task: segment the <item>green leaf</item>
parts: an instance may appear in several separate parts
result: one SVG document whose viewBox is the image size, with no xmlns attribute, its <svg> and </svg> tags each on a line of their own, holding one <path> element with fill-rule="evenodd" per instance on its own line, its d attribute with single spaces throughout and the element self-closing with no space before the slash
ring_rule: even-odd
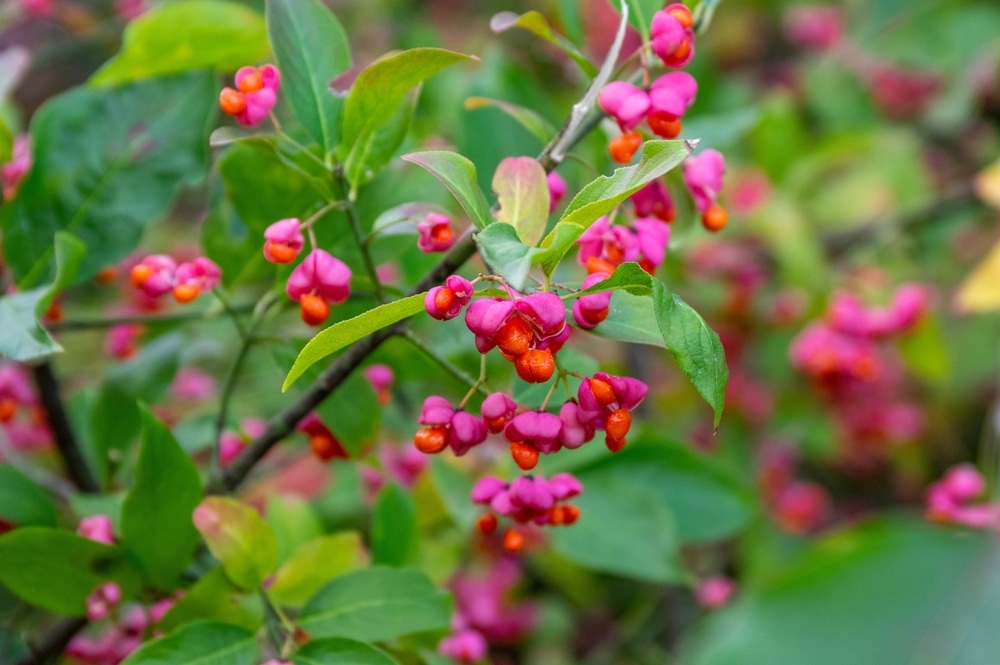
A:
<svg viewBox="0 0 1000 665">
<path fill-rule="evenodd" d="M 254 633 L 240 627 L 220 622 L 196 622 L 182 627 L 165 637 L 146 643 L 123 661 L 122 665 L 257 665 L 259 652 Z"/>
<path fill-rule="evenodd" d="M 396 660 L 377 648 L 364 643 L 342 638 L 323 639 L 310 642 L 295 652 L 292 659 L 293 665 L 398 665 Z"/>
<path fill-rule="evenodd" d="M 223 497 L 207 497 L 194 509 L 193 520 L 195 526 L 201 534 L 213 556 L 220 561 L 225 572 L 234 583 L 247 590 L 256 589 L 274 570 L 278 562 L 278 545 L 273 531 L 254 509 L 235 500 Z"/>
<path fill-rule="evenodd" d="M 499 209 L 496 220 L 512 225 L 523 244 L 534 247 L 542 237 L 548 217 L 549 203 L 550 196 L 545 171 L 536 159 L 529 157 L 509 157 L 502 160 L 496 169 L 492 183 L 492 187 L 498 198 Z"/>
<path fill-rule="evenodd" d="M 300 546 L 278 570 L 268 593 L 274 602 L 297 607 L 301 606 L 321 588 L 331 580 L 346 573 L 368 566 L 368 555 L 360 535 L 354 531 L 344 531 L 314 539 Z"/>
<path fill-rule="evenodd" d="M 651 297 L 636 296 L 624 291 L 618 291 L 613 294 L 607 319 L 589 332 L 603 338 L 631 343 L 665 347 L 663 337 L 659 330 Z"/>
<path fill-rule="evenodd" d="M 486 198 L 479 186 L 477 172 L 474 164 L 464 156 L 449 151 L 427 151 L 403 155 L 402 159 L 421 166 L 433 175 L 447 187 L 462 206 L 477 229 L 483 230 L 494 221 Z"/>
<path fill-rule="evenodd" d="M 553 31 L 550 25 L 543 15 L 536 11 L 529 11 L 522 15 L 518 15 L 512 12 L 502 12 L 493 16 L 490 21 L 490 28 L 495 33 L 501 33 L 512 28 L 521 28 L 530 32 L 560 49 L 573 59 L 588 76 L 592 77 L 596 76 L 598 70 L 569 40 Z"/>
<path fill-rule="evenodd" d="M 151 585 L 163 590 L 176 589 L 179 574 L 186 568 L 200 537 L 192 522 L 192 513 L 203 495 L 197 469 L 191 459 L 183 452 L 170 432 L 153 414 L 143 407 L 142 412 L 143 431 L 139 456 L 135 471 L 135 484 L 126 497 L 122 509 L 121 538 L 122 546 L 132 554 Z"/>
<path fill-rule="evenodd" d="M 449 594 L 438 590 L 424 574 L 416 570 L 376 567 L 344 575 L 335 579 L 324 587 L 306 604 L 297 622 L 300 627 L 315 638 L 344 637 L 367 641 L 385 641 L 413 633 L 432 630 L 447 630 L 450 624 L 452 606 Z"/>
<path fill-rule="evenodd" d="M 402 144 L 408 133 L 419 95 L 419 87 L 406 94 L 394 112 L 384 124 L 355 143 L 344 161 L 344 171 L 353 191 L 373 178 L 382 170 Z"/>
<path fill-rule="evenodd" d="M 579 521 L 570 527 L 551 528 L 552 547 L 564 557 L 590 569 L 635 579 L 657 582 L 679 582 L 686 578 L 679 558 L 679 545 L 671 516 L 651 490 L 631 483 L 628 479 L 608 478 L 596 476 L 587 480 L 583 493 L 572 501 L 581 511 Z"/>
<path fill-rule="evenodd" d="M 412 496 L 395 483 L 390 482 L 383 488 L 378 497 L 372 515 L 372 553 L 374 563 L 396 567 L 414 563 L 418 552 L 419 540 L 416 511 Z"/>
<path fill-rule="evenodd" d="M 135 593 L 139 585 L 138 575 L 119 547 L 113 547 L 84 538 L 68 531 L 42 527 L 29 526 L 20 528 L 0 537 L 0 583 L 26 601 L 54 613 L 71 616 L 85 616 L 85 600 L 99 585 L 112 581 L 117 582 L 126 598 Z"/>
<path fill-rule="evenodd" d="M 997 572 L 998 554 L 995 539 L 988 534 L 949 530 L 910 519 L 890 518 L 870 522 L 830 535 L 814 545 L 793 568 L 776 577 L 743 589 L 737 601 L 708 619 L 688 643 L 683 662 L 692 665 L 741 665 L 747 662 L 771 665 L 822 665 L 902 663 L 949 663 L 967 665 L 990 662 L 1000 645 L 996 627 L 1000 614 L 1000 576 Z"/>
<path fill-rule="evenodd" d="M 359 372 L 355 372 L 342 382 L 336 390 L 317 407 L 317 412 L 324 421 L 328 423 L 331 430 L 351 455 L 359 458 L 369 445 L 375 443 L 379 433 L 381 423 L 382 409 L 377 393 L 369 381 Z"/>
<path fill-rule="evenodd" d="M 339 322 L 322 331 L 309 341 L 298 355 L 283 384 L 282 391 L 286 391 L 304 372 L 317 362 L 331 354 L 374 332 L 407 318 L 423 310 L 424 294 L 418 294 L 379 306 L 353 318 Z"/>
<path fill-rule="evenodd" d="M 74 234 L 88 249 L 73 283 L 85 282 L 103 268 L 124 259 L 136 247 L 145 227 L 167 214 L 181 188 L 201 183 L 209 161 L 208 128 L 214 119 L 217 93 L 214 77 L 204 71 L 160 79 L 153 79 L 110 89 L 77 88 L 48 101 L 33 117 L 31 128 L 35 163 L 14 201 L 0 209 L 4 256 L 21 289 L 43 283 L 53 259 L 53 234 L 61 230 Z"/>
<path fill-rule="evenodd" d="M 269 52 L 265 23 L 260 14 L 238 3 L 219 0 L 183 0 L 160 5 L 129 22 L 123 35 L 121 51 L 91 77 L 90 84 L 98 86 L 110 86 L 141 79 L 207 68 L 228 71 L 263 60 Z"/>
<path fill-rule="evenodd" d="M 570 301 L 581 296 L 612 290 L 623 290 L 633 295 L 640 296 L 647 296 L 652 294 L 652 277 L 636 263 L 628 262 L 618 266 L 610 278 L 604 280 L 586 289 L 565 296 L 564 300 Z"/>
<path fill-rule="evenodd" d="M 0 518 L 9 523 L 19 527 L 34 525 L 55 527 L 58 522 L 59 513 L 55 502 L 49 492 L 14 467 L 3 463 L 0 467 Z"/>
<path fill-rule="evenodd" d="M 504 277 L 513 289 L 519 290 L 523 289 L 535 255 L 542 251 L 522 243 L 514 227 L 504 222 L 496 222 L 473 236 L 482 257 L 493 269 Z"/>
<path fill-rule="evenodd" d="M 557 128 L 551 123 L 533 110 L 504 101 L 482 97 L 471 97 L 466 99 L 464 105 L 466 110 L 496 107 L 514 119 L 543 144 L 547 144 L 557 133 Z"/>
<path fill-rule="evenodd" d="M 340 125 L 345 101 L 330 91 L 329 84 L 334 78 L 350 69 L 352 64 L 349 44 L 343 28 L 332 12 L 323 4 L 315 0 L 268 0 L 266 8 L 267 28 L 282 76 L 281 92 L 295 115 L 310 134 L 324 149 L 329 164 L 329 157 L 340 141 Z"/>
<path fill-rule="evenodd" d="M 532 264 L 541 264 L 546 274 L 551 275 L 563 258 L 572 248 L 585 229 L 581 224 L 564 222 L 556 225 L 551 233 L 544 238 L 537 253 L 532 255 Z"/>
<path fill-rule="evenodd" d="M 217 621 L 241 627 L 254 632 L 260 628 L 264 620 L 264 609 L 262 601 L 258 593 L 245 593 L 234 584 L 220 565 L 205 574 L 192 586 L 184 590 L 184 594 L 173 606 L 157 625 L 157 629 L 168 633 L 193 621 L 204 620 Z"/>
<path fill-rule="evenodd" d="M 648 183 L 662 176 L 681 163 L 690 153 L 694 146 L 691 142 L 679 140 L 671 141 L 650 140 L 644 142 L 642 156 L 638 164 L 619 168 L 610 176 L 601 176 L 584 187 L 571 201 L 557 224 L 542 243 L 543 248 L 554 243 L 560 224 L 573 223 L 582 227 L 580 233 L 601 216 L 606 214 Z M 543 268 L 550 274 L 563 256 L 559 255 L 545 261 Z"/>
<path fill-rule="evenodd" d="M 430 469 L 431 479 L 438 495 L 448 514 L 457 527 L 463 531 L 471 530 L 482 511 L 470 499 L 470 494 L 475 482 L 461 470 L 442 456 L 434 456 L 431 460 Z"/>
<path fill-rule="evenodd" d="M 142 424 L 140 409 L 135 399 L 123 391 L 110 384 L 105 384 L 97 395 L 90 409 L 87 425 L 90 431 L 90 438 L 94 445 L 95 459 L 105 483 L 109 476 L 109 471 L 122 462 L 126 453 L 141 434 Z"/>
<path fill-rule="evenodd" d="M 86 249 L 82 243 L 68 233 L 56 232 L 54 241 L 56 273 L 52 282 L 48 285 L 0 297 L 0 330 L 4 331 L 0 338 L 0 353 L 18 361 L 34 360 L 64 350 L 38 322 L 57 294 L 73 282 L 83 259 Z"/>
<path fill-rule="evenodd" d="M 360 146 L 364 146 L 375 132 L 390 120 L 409 90 L 444 69 L 459 62 L 479 59 L 472 56 L 436 48 L 416 48 L 385 56 L 371 64 L 362 71 L 352 86 L 344 104 L 344 119 L 343 130 L 338 151 L 341 158 L 346 158 Z"/>
<path fill-rule="evenodd" d="M 605 457 L 574 471 L 588 489 L 591 481 L 610 478 L 650 490 L 674 518 L 678 540 L 683 544 L 711 542 L 734 534 L 748 525 L 755 513 L 755 500 L 752 490 L 712 465 L 709 460 L 692 451 L 690 447 L 670 442 L 651 440 L 649 434 L 641 434 L 634 440 L 630 439 L 628 447 L 614 456 Z"/>
<path fill-rule="evenodd" d="M 691 381 L 697 390 L 713 409 L 715 427 L 719 424 L 725 402 L 725 393 L 729 375 L 723 347 L 718 336 L 697 312 L 675 294 L 670 293 L 660 280 L 653 280 L 653 304 L 658 326 L 667 347 L 681 368 Z"/>
<path fill-rule="evenodd" d="M 323 534 L 322 526 L 310 503 L 303 498 L 292 495 L 271 494 L 267 497 L 264 514 L 266 520 L 274 532 L 278 544 L 279 562 L 283 562 L 302 545 Z"/>
</svg>

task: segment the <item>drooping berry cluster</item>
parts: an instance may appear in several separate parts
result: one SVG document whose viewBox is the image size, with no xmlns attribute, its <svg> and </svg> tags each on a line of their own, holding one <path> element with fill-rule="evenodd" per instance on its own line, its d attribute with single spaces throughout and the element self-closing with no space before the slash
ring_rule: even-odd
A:
<svg viewBox="0 0 1000 665">
<path fill-rule="evenodd" d="M 218 265 L 206 257 L 198 257 L 189 262 L 177 263 L 172 257 L 162 254 L 155 254 L 146 257 L 138 264 L 133 267 L 130 274 L 131 284 L 153 298 L 158 298 L 168 293 L 172 293 L 175 300 L 180 303 L 188 303 L 194 301 L 201 293 L 210 291 L 218 285 L 222 274 Z"/>
<path fill-rule="evenodd" d="M 583 487 L 579 480 L 567 472 L 554 475 L 548 480 L 540 476 L 521 476 L 509 483 L 497 477 L 489 476 L 480 479 L 471 491 L 470 498 L 476 504 L 489 506 L 490 511 L 479 518 L 478 526 L 483 535 L 491 535 L 497 530 L 499 523 L 498 516 L 508 518 L 519 525 L 532 524 L 539 526 L 573 525 L 580 517 L 579 507 L 566 502 L 582 493 Z M 524 544 L 523 533 L 512 526 L 504 531 L 503 547 L 511 552 L 520 551 Z"/>
</svg>

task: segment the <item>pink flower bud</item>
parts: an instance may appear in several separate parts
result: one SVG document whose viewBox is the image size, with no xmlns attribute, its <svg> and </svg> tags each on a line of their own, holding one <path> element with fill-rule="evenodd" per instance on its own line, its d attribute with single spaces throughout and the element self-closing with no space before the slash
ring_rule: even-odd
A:
<svg viewBox="0 0 1000 665">
<path fill-rule="evenodd" d="M 553 212 L 559 205 L 562 200 L 565 196 L 568 190 L 565 180 L 557 173 L 554 171 L 547 174 L 547 183 L 550 195 L 549 213 Z"/>
<path fill-rule="evenodd" d="M 92 516 L 81 519 L 77 532 L 81 536 L 91 540 L 109 545 L 113 545 L 115 542 L 112 523 L 109 517 L 102 514 Z"/>
<path fill-rule="evenodd" d="M 443 639 L 438 645 L 437 649 L 439 653 L 463 665 L 470 665 L 486 657 L 488 650 L 488 645 L 482 634 L 475 630 L 470 629 L 460 631 Z"/>
<path fill-rule="evenodd" d="M 670 226 L 665 222 L 655 218 L 641 218 L 633 221 L 632 225 L 634 230 L 641 257 L 654 269 L 663 263 L 670 236 Z"/>
<path fill-rule="evenodd" d="M 424 400 L 420 415 L 418 419 L 419 424 L 431 426 L 444 426 L 450 423 L 456 411 L 445 397 L 431 395 Z"/>
<path fill-rule="evenodd" d="M 417 244 L 421 251 L 429 253 L 446 251 L 455 243 L 455 235 L 451 225 L 451 220 L 447 216 L 434 212 L 430 212 L 416 225 L 419 235 Z"/>
<path fill-rule="evenodd" d="M 464 411 L 456 411 L 451 419 L 449 429 L 448 444 L 457 456 L 461 456 L 468 452 L 471 448 L 485 441 L 488 433 L 487 428 L 482 419 Z"/>
<path fill-rule="evenodd" d="M 376 391 L 388 390 L 392 386 L 394 379 L 394 374 L 391 368 L 384 364 L 373 364 L 363 370 L 364 377 L 372 384 Z"/>
<path fill-rule="evenodd" d="M 293 271 L 286 284 L 286 292 L 292 300 L 298 301 L 304 295 L 313 293 L 329 303 L 338 304 L 347 299 L 350 291 L 351 270 L 347 265 L 324 250 L 316 248 Z"/>
<path fill-rule="evenodd" d="M 623 131 L 628 131 L 633 129 L 641 123 L 645 118 L 650 106 L 649 94 L 629 82 L 615 81 L 605 86 L 598 98 L 598 105 L 603 111 L 616 120 Z"/>
<path fill-rule="evenodd" d="M 722 186 L 723 177 L 725 172 L 725 162 L 722 154 L 712 148 L 687 158 L 683 164 L 684 180 L 694 198 L 696 207 L 700 212 L 704 212 L 714 205 Z"/>
<path fill-rule="evenodd" d="M 283 264 L 292 262 L 302 249 L 304 245 L 304 237 L 301 231 L 301 221 L 296 218 L 286 218 L 273 223 L 267 227 L 264 232 L 265 243 L 263 249 L 265 257 L 270 263 Z"/>
<path fill-rule="evenodd" d="M 724 606 L 729 600 L 735 591 L 735 583 L 727 577 L 723 576 L 714 576 L 702 580 L 697 589 L 696 593 L 696 597 L 700 605 L 708 609 L 715 609 Z"/>
<path fill-rule="evenodd" d="M 630 197 L 637 217 L 656 217 L 666 222 L 674 221 L 676 215 L 674 204 L 667 188 L 661 179 L 652 181 L 635 193 Z"/>
<path fill-rule="evenodd" d="M 531 411 L 515 416 L 505 427 L 503 433 L 506 440 L 512 442 L 521 442 L 533 446 L 543 453 L 548 454 L 558 451 L 560 444 L 558 440 L 562 427 L 562 421 L 555 415 L 542 412 Z"/>
<path fill-rule="evenodd" d="M 809 49 L 826 50 L 833 48 L 841 41 L 843 34 L 843 13 L 840 7 L 833 5 L 801 5 L 791 7 L 786 14 L 784 20 L 784 28 L 786 36 L 793 45 Z"/>
<path fill-rule="evenodd" d="M 474 503 L 481 504 L 489 503 L 498 494 L 507 489 L 507 483 L 500 479 L 492 476 L 485 476 L 477 481 L 470 494 L 471 499 Z"/>
<path fill-rule="evenodd" d="M 559 417 L 562 422 L 559 438 L 560 445 L 570 449 L 575 449 L 592 440 L 595 435 L 594 427 L 580 419 L 579 408 L 576 402 L 566 401 L 560 409 Z"/>
</svg>

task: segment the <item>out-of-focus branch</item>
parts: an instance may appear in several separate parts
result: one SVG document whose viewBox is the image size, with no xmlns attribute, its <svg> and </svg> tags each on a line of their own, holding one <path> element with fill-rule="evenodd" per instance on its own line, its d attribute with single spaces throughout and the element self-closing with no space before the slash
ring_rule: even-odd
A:
<svg viewBox="0 0 1000 665">
<path fill-rule="evenodd" d="M 100 492 L 100 486 L 83 455 L 71 426 L 60 395 L 60 386 L 49 361 L 43 361 L 32 368 L 35 383 L 43 406 L 46 412 L 49 426 L 53 434 L 57 448 L 64 462 L 69 476 L 79 489 L 84 492 Z"/>
<path fill-rule="evenodd" d="M 54 661 L 74 636 L 87 625 L 87 620 L 83 618 L 64 619 L 34 642 L 28 644 L 28 653 L 15 661 L 12 665 L 45 665 Z"/>
</svg>

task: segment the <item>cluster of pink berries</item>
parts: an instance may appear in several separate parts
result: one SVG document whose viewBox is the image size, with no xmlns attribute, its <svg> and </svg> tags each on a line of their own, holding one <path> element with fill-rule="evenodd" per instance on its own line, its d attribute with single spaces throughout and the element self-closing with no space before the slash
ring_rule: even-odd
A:
<svg viewBox="0 0 1000 665">
<path fill-rule="evenodd" d="M 547 480 L 540 476 L 521 476 L 509 483 L 492 476 L 481 478 L 474 487 L 470 495 L 472 501 L 477 504 L 489 506 L 490 510 L 479 518 L 477 524 L 480 531 L 488 536 L 496 532 L 499 523 L 498 516 L 509 518 L 519 525 L 532 524 L 539 526 L 573 525 L 580 517 L 579 507 L 566 502 L 582 493 L 583 487 L 579 480 L 567 473 L 559 473 Z M 524 534 L 514 526 L 504 530 L 502 541 L 503 548 L 511 553 L 517 553 L 525 546 Z"/>
<path fill-rule="evenodd" d="M 221 268 L 211 260 L 205 257 L 199 257 L 189 262 L 177 263 L 172 257 L 162 254 L 155 254 L 146 257 L 138 264 L 132 268 L 130 275 L 131 283 L 150 297 L 158 298 L 170 292 L 178 303 L 188 303 L 194 301 L 201 293 L 210 291 L 217 286 L 221 278 Z"/>
<path fill-rule="evenodd" d="M 648 273 L 653 274 L 658 266 L 663 263 L 670 237 L 670 227 L 668 223 L 654 217 L 644 217 L 633 220 L 629 226 L 612 224 L 608 217 L 602 216 L 587 228 L 576 242 L 578 246 L 577 260 L 591 275 L 600 274 L 606 277 L 613 273 L 617 266 L 625 262 L 638 262 Z M 601 280 L 595 280 L 582 287 L 587 288 Z"/>
<path fill-rule="evenodd" d="M 235 79 L 236 89 L 226 87 L 221 91 L 219 99 L 220 106 L 224 113 L 233 117 L 242 125 L 253 126 L 258 124 L 268 116 L 277 100 L 276 94 L 280 84 L 280 73 L 274 65 L 267 64 L 258 69 L 253 67 L 242 67 L 236 72 Z"/>
<path fill-rule="evenodd" d="M 794 534 L 806 534 L 812 532 L 828 517 L 831 507 L 831 499 L 826 489 L 818 483 L 795 479 L 795 470 L 798 460 L 797 452 L 789 445 L 776 442 L 767 442 L 758 450 L 758 481 L 771 515 L 784 531 Z"/>
<path fill-rule="evenodd" d="M 996 528 L 1000 522 L 1000 503 L 981 500 L 986 492 L 986 482 L 976 468 L 970 464 L 961 464 L 950 468 L 941 479 L 931 484 L 928 489 L 926 514 L 929 519 L 940 522 L 959 524 L 979 529 Z"/>
</svg>

